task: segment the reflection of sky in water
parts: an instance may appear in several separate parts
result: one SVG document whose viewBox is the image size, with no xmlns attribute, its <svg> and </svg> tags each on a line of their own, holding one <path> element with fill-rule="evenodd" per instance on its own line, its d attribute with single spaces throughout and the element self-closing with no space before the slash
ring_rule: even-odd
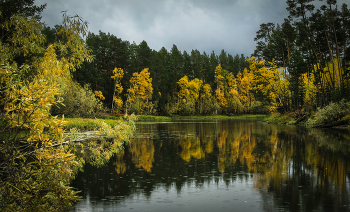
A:
<svg viewBox="0 0 350 212">
<path fill-rule="evenodd" d="M 169 212 L 176 211 L 197 211 L 201 212 L 208 211 L 261 211 L 261 197 L 257 191 L 253 189 L 253 181 L 251 177 L 247 180 L 239 180 L 233 181 L 227 186 L 221 178 L 217 183 L 213 180 L 202 183 L 198 185 L 193 180 L 189 180 L 188 183 L 183 186 L 180 193 L 178 193 L 175 186 L 173 185 L 168 189 L 162 186 L 158 186 L 153 190 L 150 198 L 147 198 L 144 194 L 133 195 L 122 200 L 115 196 L 110 196 L 98 202 L 91 201 L 89 195 L 85 199 L 76 205 L 76 211 L 85 211 L 89 212 L 96 211 L 164 211 Z"/>
</svg>

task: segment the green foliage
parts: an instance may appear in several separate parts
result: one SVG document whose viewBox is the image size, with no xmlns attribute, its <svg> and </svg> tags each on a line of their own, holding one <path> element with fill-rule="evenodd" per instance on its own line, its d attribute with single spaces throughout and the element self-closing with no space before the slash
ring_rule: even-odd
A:
<svg viewBox="0 0 350 212">
<path fill-rule="evenodd" d="M 69 129 L 76 128 L 76 129 L 85 131 L 88 130 L 88 131 L 95 130 L 99 129 L 101 126 L 99 123 L 101 122 L 99 121 L 104 121 L 104 122 L 112 127 L 112 128 L 119 123 L 120 120 L 122 120 L 122 117 L 119 117 L 115 119 L 101 119 L 81 118 L 67 118 L 65 119 L 66 123 L 64 127 L 64 128 L 68 130 Z"/>
<path fill-rule="evenodd" d="M 294 117 L 294 114 L 292 113 L 287 113 L 283 114 L 277 113 L 273 113 L 267 117 L 264 118 L 264 122 L 265 121 L 272 123 L 278 123 L 289 124 L 293 124 L 295 121 L 293 117 Z"/>
<path fill-rule="evenodd" d="M 350 102 L 349 102 L 344 99 L 337 103 L 332 102 L 327 106 L 323 108 L 318 110 L 314 116 L 315 117 L 310 118 L 307 122 L 308 125 L 315 125 L 326 124 L 342 120 L 346 120 L 349 119 L 350 121 Z"/>
<path fill-rule="evenodd" d="M 253 101 L 251 104 L 251 113 L 256 114 L 266 114 L 270 113 L 269 108 L 269 106 L 265 104 L 265 106 L 262 102 L 258 101 Z"/>
<path fill-rule="evenodd" d="M 88 84 L 84 85 L 84 87 L 80 86 L 78 82 L 70 82 L 62 91 L 58 98 L 63 98 L 63 104 L 58 104 L 52 107 L 52 115 L 64 115 L 68 117 L 88 117 L 93 115 L 97 112 L 103 110 L 103 106 L 101 101 L 95 97 L 95 94 L 91 90 Z"/>
<path fill-rule="evenodd" d="M 137 121 L 170 121 L 171 119 L 171 117 L 163 116 L 146 115 L 145 115 L 141 115 L 137 116 Z"/>
</svg>

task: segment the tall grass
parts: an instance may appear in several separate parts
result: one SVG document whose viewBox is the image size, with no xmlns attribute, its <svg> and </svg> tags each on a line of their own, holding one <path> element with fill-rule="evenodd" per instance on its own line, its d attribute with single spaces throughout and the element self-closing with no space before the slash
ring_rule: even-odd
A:
<svg viewBox="0 0 350 212">
<path fill-rule="evenodd" d="M 113 128 L 114 127 L 121 121 L 120 117 L 118 120 L 110 119 L 100 119 L 82 118 L 65 118 L 66 123 L 65 125 L 65 129 L 70 129 L 75 128 L 81 130 L 86 130 L 90 131 L 91 130 L 95 130 L 100 127 L 99 122 L 97 121 L 102 120 Z"/>
</svg>

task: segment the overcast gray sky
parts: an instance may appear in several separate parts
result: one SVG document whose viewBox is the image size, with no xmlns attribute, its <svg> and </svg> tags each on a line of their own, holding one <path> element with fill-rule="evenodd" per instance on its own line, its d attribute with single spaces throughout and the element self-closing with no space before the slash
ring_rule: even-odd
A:
<svg viewBox="0 0 350 212">
<path fill-rule="evenodd" d="M 106 33 L 110 33 L 123 40 L 128 40 L 131 44 L 134 40 L 138 45 L 143 39 L 147 42 L 150 48 L 158 51 L 164 46 L 169 52 L 174 43 L 180 51 L 186 50 L 189 54 L 193 48 L 209 54 L 214 50 L 217 55 L 223 49 L 232 55 L 243 54 L 248 57 L 253 53 L 256 44 L 254 40 L 255 34 L 259 29 L 260 24 L 269 22 L 280 23 L 288 16 L 286 0 L 35 0 L 36 5 L 47 3 L 47 7 L 42 14 L 42 21 L 51 27 L 62 22 L 62 16 L 61 11 L 67 11 L 68 15 L 78 15 L 89 23 L 89 31 L 98 34 L 99 30 Z M 348 0 L 338 1 L 339 5 Z"/>
</svg>

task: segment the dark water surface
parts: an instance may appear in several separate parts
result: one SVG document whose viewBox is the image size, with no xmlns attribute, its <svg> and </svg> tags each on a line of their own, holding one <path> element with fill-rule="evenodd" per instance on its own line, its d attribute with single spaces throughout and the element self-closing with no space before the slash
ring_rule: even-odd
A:
<svg viewBox="0 0 350 212">
<path fill-rule="evenodd" d="M 291 126 L 263 124 L 253 120 L 233 120 L 217 121 L 190 121 L 154 123 L 138 123 L 135 136 L 120 154 L 114 157 L 103 167 L 97 168 L 87 164 L 71 185 L 81 191 L 83 200 L 74 206 L 73 211 L 201 211 L 304 211 L 350 211 L 350 134 L 348 130 L 325 130 L 309 129 Z"/>
</svg>

